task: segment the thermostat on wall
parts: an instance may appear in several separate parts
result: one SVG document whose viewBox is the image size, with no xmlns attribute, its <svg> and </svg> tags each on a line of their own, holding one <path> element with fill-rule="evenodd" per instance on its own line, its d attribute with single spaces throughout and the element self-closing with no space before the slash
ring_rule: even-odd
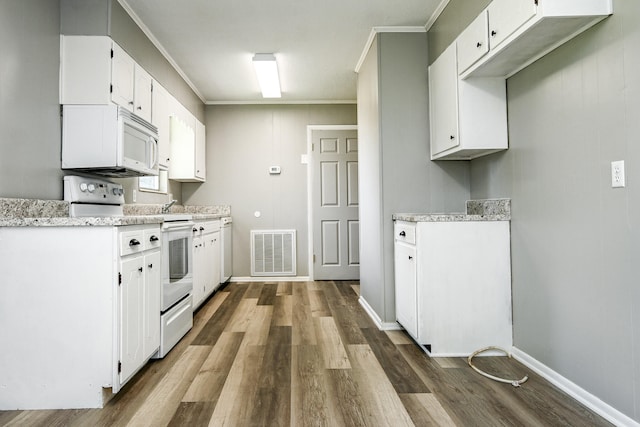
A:
<svg viewBox="0 0 640 427">
<path fill-rule="evenodd" d="M 281 173 L 281 169 L 280 166 L 270 166 L 269 169 L 269 174 L 274 175 L 276 175 Z"/>
</svg>

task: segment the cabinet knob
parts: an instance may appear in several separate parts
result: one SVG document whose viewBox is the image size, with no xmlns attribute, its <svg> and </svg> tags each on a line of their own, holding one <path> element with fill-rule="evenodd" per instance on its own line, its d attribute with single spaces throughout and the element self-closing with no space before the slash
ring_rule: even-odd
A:
<svg viewBox="0 0 640 427">
<path fill-rule="evenodd" d="M 482 44 L 481 42 L 477 42 L 477 43 L 476 47 L 479 48 L 483 45 Z"/>
<path fill-rule="evenodd" d="M 156 235 L 152 235 L 149 240 L 152 242 L 155 242 L 159 240 L 159 239 Z"/>
<path fill-rule="evenodd" d="M 495 37 L 497 34 L 498 33 L 494 30 L 492 30 L 490 34 L 491 34 L 492 37 Z"/>
<path fill-rule="evenodd" d="M 140 245 L 140 241 L 139 241 L 136 239 L 131 239 L 129 243 L 129 246 L 135 246 Z"/>
<path fill-rule="evenodd" d="M 455 138 L 455 136 L 454 135 L 450 135 L 450 140 L 454 140 Z"/>
<path fill-rule="evenodd" d="M 404 237 L 406 236 L 406 232 L 405 231 L 401 231 L 399 234 L 399 236 Z"/>
<path fill-rule="evenodd" d="M 192 230 L 193 232 L 197 232 L 198 230 L 194 227 Z"/>
<path fill-rule="evenodd" d="M 408 259 L 411 260 L 414 258 L 412 256 L 408 256 Z"/>
<path fill-rule="evenodd" d="M 202 227 L 199 227 L 200 232 L 201 231 L 204 231 L 205 230 L 204 227 L 200 226 Z"/>
<path fill-rule="evenodd" d="M 133 101 L 129 101 L 128 104 L 130 105 L 134 105 L 134 102 Z"/>
<path fill-rule="evenodd" d="M 139 272 L 142 272 L 143 270 L 142 266 L 141 268 L 140 266 L 138 269 Z"/>
<path fill-rule="evenodd" d="M 137 108 L 138 110 L 142 110 L 142 106 L 138 106 Z"/>
<path fill-rule="evenodd" d="M 153 264 L 152 263 L 148 265 L 148 268 L 151 268 L 149 269 L 153 268 Z"/>
</svg>

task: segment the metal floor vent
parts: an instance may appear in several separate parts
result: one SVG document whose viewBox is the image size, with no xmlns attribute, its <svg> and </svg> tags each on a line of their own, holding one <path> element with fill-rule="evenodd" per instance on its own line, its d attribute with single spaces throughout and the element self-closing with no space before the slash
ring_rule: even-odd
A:
<svg viewBox="0 0 640 427">
<path fill-rule="evenodd" d="M 296 230 L 251 230 L 251 276 L 296 276 Z"/>
</svg>

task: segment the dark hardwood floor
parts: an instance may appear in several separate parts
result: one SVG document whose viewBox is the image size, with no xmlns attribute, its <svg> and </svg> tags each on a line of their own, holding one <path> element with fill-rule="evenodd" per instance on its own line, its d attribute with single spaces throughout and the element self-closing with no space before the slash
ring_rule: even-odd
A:
<svg viewBox="0 0 640 427">
<path fill-rule="evenodd" d="M 481 357 L 473 360 L 477 366 L 502 377 L 520 378 L 526 373 L 530 379 L 520 388 L 490 380 L 473 371 L 463 358 L 430 358 L 401 331 L 379 331 L 357 303 L 358 282 L 320 282 L 232 283 L 218 291 L 196 314 L 193 329 L 163 360 L 151 361 L 103 409 L 23 411 L 0 411 L 0 426 L 287 426 L 603 426 L 609 424 L 512 359 L 504 357 Z"/>
</svg>

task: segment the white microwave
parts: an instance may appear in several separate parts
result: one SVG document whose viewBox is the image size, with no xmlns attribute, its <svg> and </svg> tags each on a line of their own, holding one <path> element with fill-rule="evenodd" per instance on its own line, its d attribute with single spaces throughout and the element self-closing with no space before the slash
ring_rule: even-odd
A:
<svg viewBox="0 0 640 427">
<path fill-rule="evenodd" d="M 124 177 L 158 175 L 158 132 L 155 126 L 125 109 L 116 105 L 64 105 L 62 111 L 62 169 L 70 169 L 108 177 Z"/>
</svg>

